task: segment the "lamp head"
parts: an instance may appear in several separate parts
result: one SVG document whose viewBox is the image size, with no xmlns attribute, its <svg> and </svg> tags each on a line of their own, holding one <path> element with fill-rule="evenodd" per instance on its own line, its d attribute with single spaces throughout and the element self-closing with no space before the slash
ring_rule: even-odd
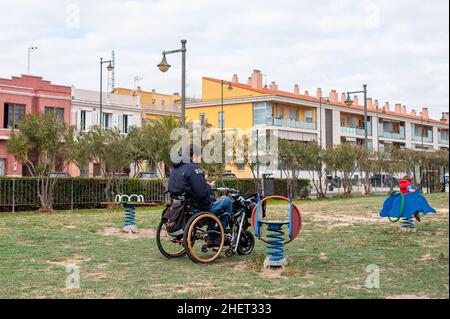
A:
<svg viewBox="0 0 450 319">
<path fill-rule="evenodd" d="M 347 93 L 347 98 L 344 103 L 348 106 L 352 106 L 354 101 L 352 100 L 349 93 Z"/>
<path fill-rule="evenodd" d="M 167 72 L 171 66 L 172 65 L 169 65 L 166 59 L 166 55 L 164 54 L 163 53 L 163 57 L 160 63 L 160 64 L 157 65 L 161 72 Z"/>
<path fill-rule="evenodd" d="M 107 67 L 107 69 L 110 73 L 114 68 L 113 65 L 111 63 L 110 61 Z"/>
</svg>

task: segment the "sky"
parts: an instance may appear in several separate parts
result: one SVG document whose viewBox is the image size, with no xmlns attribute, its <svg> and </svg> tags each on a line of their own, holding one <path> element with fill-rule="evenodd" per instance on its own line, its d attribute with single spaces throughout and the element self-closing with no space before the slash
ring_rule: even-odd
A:
<svg viewBox="0 0 450 319">
<path fill-rule="evenodd" d="M 180 92 L 181 78 L 181 55 L 177 54 L 167 56 L 171 69 L 166 73 L 161 73 L 156 66 L 161 60 L 161 51 L 180 48 L 180 39 L 187 39 L 187 95 L 201 99 L 201 77 L 206 76 L 230 80 L 233 74 L 238 74 L 240 81 L 245 83 L 253 69 L 261 70 L 267 84 L 275 80 L 281 90 L 292 91 L 294 84 L 299 84 L 302 91 L 313 93 L 321 86 L 325 96 L 332 88 L 342 92 L 362 89 L 362 84 L 367 84 L 369 96 L 380 101 L 382 105 L 389 100 L 392 110 L 395 103 L 406 105 L 408 110 L 428 107 L 432 117 L 437 118 L 449 108 L 449 1 L 445 0 L 230 0 L 223 1 L 207 0 L 0 0 L 0 77 L 4 78 L 27 73 L 28 48 L 36 45 L 38 49 L 30 53 L 30 73 L 41 76 L 55 84 L 72 85 L 78 88 L 99 90 L 99 58 L 110 59 L 112 49 L 116 55 L 116 86 L 133 88 L 135 76 L 142 78 L 136 83 L 146 90 L 154 89 L 168 93 Z"/>
</svg>

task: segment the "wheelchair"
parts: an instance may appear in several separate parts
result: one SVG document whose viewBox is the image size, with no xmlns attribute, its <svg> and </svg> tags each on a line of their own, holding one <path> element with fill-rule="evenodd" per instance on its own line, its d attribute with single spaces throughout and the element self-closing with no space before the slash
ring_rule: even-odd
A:
<svg viewBox="0 0 450 319">
<path fill-rule="evenodd" d="M 185 223 L 181 230 L 174 233 L 167 231 L 167 221 L 164 217 L 164 212 L 158 227 L 156 237 L 158 248 L 163 255 L 168 258 L 175 258 L 182 257 L 187 254 L 190 259 L 196 263 L 207 264 L 213 263 L 223 252 L 227 258 L 235 254 L 242 255 L 248 255 L 252 253 L 255 244 L 255 240 L 252 231 L 248 230 L 251 226 L 250 221 L 252 212 L 257 202 L 257 195 L 255 194 L 245 198 L 237 190 L 230 188 L 218 188 L 213 191 L 224 193 L 233 201 L 233 210 L 231 215 L 224 212 L 220 212 L 216 214 L 205 211 L 198 211 L 194 209 L 189 198 L 183 197 L 185 207 L 184 214 Z M 227 225 L 225 230 L 223 224 Z"/>
</svg>

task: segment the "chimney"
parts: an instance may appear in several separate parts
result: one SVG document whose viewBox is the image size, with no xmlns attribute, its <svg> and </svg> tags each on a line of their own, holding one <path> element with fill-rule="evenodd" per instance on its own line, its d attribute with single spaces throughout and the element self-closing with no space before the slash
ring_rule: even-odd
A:
<svg viewBox="0 0 450 319">
<path fill-rule="evenodd" d="M 322 96 L 322 89 L 321 88 L 317 88 L 316 95 L 317 98 L 321 98 Z"/>
<path fill-rule="evenodd" d="M 238 75 L 236 74 L 234 74 L 232 78 L 232 83 L 239 83 Z"/>
<path fill-rule="evenodd" d="M 354 106 L 358 106 L 359 104 L 358 97 L 356 94 L 353 98 L 353 102 L 354 100 L 353 105 Z"/>
<path fill-rule="evenodd" d="M 443 112 L 442 115 L 441 121 L 445 123 L 449 123 L 449 112 Z"/>
<path fill-rule="evenodd" d="M 150 92 L 155 93 L 156 93 L 156 90 L 155 89 L 151 89 L 153 90 Z"/>
<path fill-rule="evenodd" d="M 299 95 L 300 95 L 300 88 L 298 84 L 297 84 L 295 85 L 294 86 L 294 94 Z"/>
<path fill-rule="evenodd" d="M 369 109 L 373 109 L 373 102 L 372 98 L 367 98 L 367 108 Z"/>
<path fill-rule="evenodd" d="M 263 85 L 263 78 L 262 74 L 260 70 L 254 70 L 251 76 L 250 84 L 253 89 L 262 89 Z"/>
<path fill-rule="evenodd" d="M 176 92 L 172 94 L 174 95 L 172 96 L 177 96 L 177 97 L 181 95 L 177 92 Z"/>
<path fill-rule="evenodd" d="M 374 110 L 375 108 L 378 112 L 379 108 L 379 102 L 376 98 L 374 101 L 373 107 L 374 105 Z"/>
<path fill-rule="evenodd" d="M 306 90 L 304 93 L 305 96 L 309 96 L 309 91 Z"/>
<path fill-rule="evenodd" d="M 402 108 L 402 114 L 407 114 L 407 109 L 406 105 L 403 105 Z"/>
<path fill-rule="evenodd" d="M 330 102 L 338 102 L 338 94 L 336 90 L 331 90 L 329 94 L 330 100 Z"/>
<path fill-rule="evenodd" d="M 347 98 L 347 94 L 344 92 L 342 92 L 341 97 L 341 102 L 344 103 L 345 103 L 345 102 Z"/>
<path fill-rule="evenodd" d="M 278 86 L 275 81 L 272 81 L 269 87 L 271 90 L 278 90 Z"/>
<path fill-rule="evenodd" d="M 390 107 L 389 102 L 386 102 L 384 107 L 383 110 L 385 112 L 389 112 L 390 111 Z"/>
<path fill-rule="evenodd" d="M 247 81 L 247 84 L 251 86 L 252 79 L 250 76 Z"/>
<path fill-rule="evenodd" d="M 429 113 L 428 108 L 424 108 L 426 107 L 422 108 L 422 112 L 421 113 L 423 117 L 424 120 L 428 120 L 429 118 Z"/>
<path fill-rule="evenodd" d="M 402 113 L 402 105 L 400 104 L 395 104 L 395 113 L 400 114 Z"/>
<path fill-rule="evenodd" d="M 413 116 L 417 116 L 416 111 L 417 110 L 413 109 L 411 111 L 411 115 Z"/>
</svg>

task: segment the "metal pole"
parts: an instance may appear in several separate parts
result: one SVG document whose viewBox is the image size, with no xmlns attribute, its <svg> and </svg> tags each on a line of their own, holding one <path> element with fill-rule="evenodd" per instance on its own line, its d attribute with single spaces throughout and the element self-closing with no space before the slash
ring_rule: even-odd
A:
<svg viewBox="0 0 450 319">
<path fill-rule="evenodd" d="M 28 57 L 27 70 L 27 74 L 30 74 L 30 56 L 31 48 L 28 48 Z"/>
<path fill-rule="evenodd" d="M 182 78 L 181 99 L 181 119 L 182 127 L 185 127 L 185 110 L 186 98 L 185 94 L 186 70 L 186 46 L 187 40 L 181 40 L 182 48 Z"/>
<path fill-rule="evenodd" d="M 12 179 L 12 213 L 15 213 L 15 179 L 16 178 Z"/>
<path fill-rule="evenodd" d="M 365 130 L 365 147 L 367 151 L 368 149 L 368 123 L 367 104 L 367 85 L 365 84 L 363 85 L 364 91 L 364 112 Z"/>
<path fill-rule="evenodd" d="M 221 80 L 221 113 L 222 119 L 221 123 L 222 139 L 223 141 L 224 125 L 224 95 L 223 88 L 224 82 L 225 81 Z"/>
<path fill-rule="evenodd" d="M 323 142 L 322 141 L 322 97 L 319 97 L 319 125 L 318 125 L 320 137 L 320 148 L 322 149 Z"/>
<path fill-rule="evenodd" d="M 102 74 L 103 58 L 100 58 L 100 101 L 99 99 L 100 105 L 100 120 L 99 118 L 100 129 L 102 129 L 102 96 Z"/>
</svg>

